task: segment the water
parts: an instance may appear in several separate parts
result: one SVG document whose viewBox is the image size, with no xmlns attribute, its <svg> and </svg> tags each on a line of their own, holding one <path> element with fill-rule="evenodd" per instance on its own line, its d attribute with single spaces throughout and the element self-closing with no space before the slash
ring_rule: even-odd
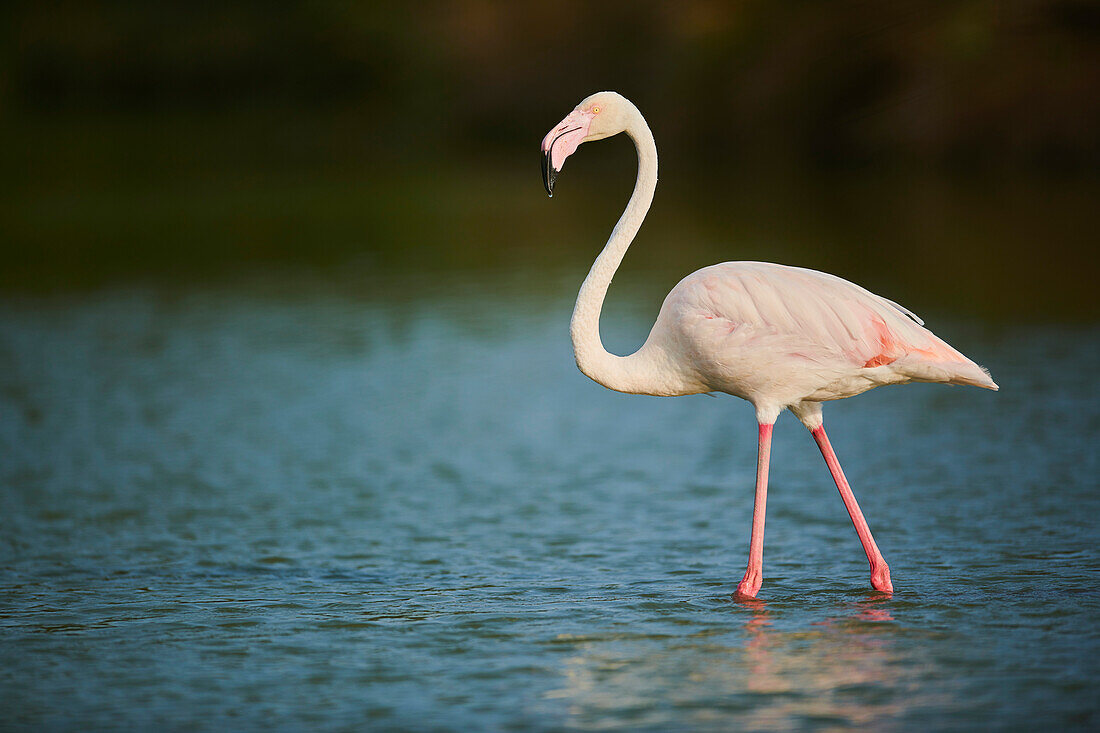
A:
<svg viewBox="0 0 1100 733">
<path fill-rule="evenodd" d="M 872 593 L 862 551 L 814 444 L 796 420 L 785 414 L 776 428 L 761 599 L 744 605 L 729 599 L 746 562 L 757 434 L 749 405 L 728 397 L 648 398 L 613 394 L 585 380 L 572 365 L 566 327 L 577 271 L 562 277 L 520 272 L 396 279 L 366 273 L 339 281 L 285 274 L 190 286 L 125 286 L 78 295 L 7 298 L 0 305 L 0 726 L 9 729 L 481 729 L 914 730 L 1031 729 L 1037 720 L 1055 729 L 1096 729 L 1100 654 L 1097 529 L 1100 416 L 1096 328 L 977 324 L 931 317 L 932 327 L 992 370 L 1003 392 L 924 385 L 884 389 L 826 408 L 826 425 L 894 576 L 893 597 Z M 615 285 L 605 327 L 608 345 L 623 352 L 640 341 L 659 300 Z"/>
</svg>

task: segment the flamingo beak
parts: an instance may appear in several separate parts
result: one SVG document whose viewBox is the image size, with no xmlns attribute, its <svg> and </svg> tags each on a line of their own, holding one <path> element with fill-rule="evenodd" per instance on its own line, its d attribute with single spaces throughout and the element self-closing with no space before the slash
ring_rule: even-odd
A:
<svg viewBox="0 0 1100 733">
<path fill-rule="evenodd" d="M 550 149 L 544 152 L 541 165 L 544 185 L 549 197 L 553 197 L 553 187 L 557 176 L 560 171 L 553 168 L 551 159 L 552 155 Z"/>
<path fill-rule="evenodd" d="M 592 117 L 591 113 L 575 110 L 543 138 L 541 149 L 543 154 L 542 163 L 543 182 L 548 195 L 552 198 L 554 184 L 566 158 L 574 152 L 587 136 Z"/>
</svg>

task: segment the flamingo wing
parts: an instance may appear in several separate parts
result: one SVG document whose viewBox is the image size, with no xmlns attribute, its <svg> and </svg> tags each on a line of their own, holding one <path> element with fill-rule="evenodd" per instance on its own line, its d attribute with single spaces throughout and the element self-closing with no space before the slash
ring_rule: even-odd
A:
<svg viewBox="0 0 1100 733">
<path fill-rule="evenodd" d="M 661 313 L 676 320 L 697 360 L 720 374 L 735 374 L 738 380 L 754 386 L 729 390 L 736 394 L 763 391 L 781 382 L 806 399 L 846 397 L 879 384 L 922 381 L 962 384 L 998 389 L 987 372 L 927 329 L 919 317 L 899 305 L 839 277 L 808 269 L 756 262 L 731 262 L 704 268 L 686 278 L 671 292 Z M 832 384 L 837 394 L 811 396 Z"/>
</svg>

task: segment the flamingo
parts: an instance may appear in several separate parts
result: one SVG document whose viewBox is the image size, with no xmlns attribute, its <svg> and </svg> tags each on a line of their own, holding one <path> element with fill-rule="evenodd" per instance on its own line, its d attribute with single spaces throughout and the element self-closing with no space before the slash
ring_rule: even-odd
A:
<svg viewBox="0 0 1100 733">
<path fill-rule="evenodd" d="M 549 196 L 566 159 L 583 143 L 626 133 L 635 143 L 638 159 L 637 180 L 628 203 L 579 290 L 569 329 L 576 362 L 582 374 L 607 388 L 625 393 L 668 396 L 723 392 L 751 402 L 758 424 L 758 451 L 754 506 L 747 569 L 733 597 L 755 599 L 763 581 L 763 542 L 772 428 L 781 411 L 788 409 L 809 429 L 835 482 L 869 562 L 871 587 L 886 594 L 893 591 L 889 568 L 877 546 L 823 427 L 822 402 L 854 396 L 880 385 L 931 382 L 999 389 L 988 372 L 922 326 L 924 322 L 909 310 L 837 276 L 804 268 L 760 262 L 727 262 L 706 267 L 686 276 L 668 293 L 645 343 L 631 356 L 615 356 L 604 349 L 598 322 L 608 286 L 650 208 L 657 181 L 657 152 L 652 132 L 636 106 L 618 93 L 607 91 L 590 95 L 544 137 L 542 144 L 544 185 Z"/>
</svg>

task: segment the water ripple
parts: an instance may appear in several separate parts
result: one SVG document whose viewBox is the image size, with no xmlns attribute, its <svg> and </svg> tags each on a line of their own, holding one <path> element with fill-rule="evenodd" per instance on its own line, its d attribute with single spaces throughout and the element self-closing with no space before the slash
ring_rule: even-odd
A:
<svg viewBox="0 0 1100 733">
<path fill-rule="evenodd" d="M 755 436 L 750 409 L 729 399 L 657 400 L 610 394 L 577 375 L 562 329 L 570 303 L 546 299 L 526 310 L 472 288 L 433 299 L 384 304 L 335 292 L 297 292 L 291 304 L 272 294 L 198 289 L 171 296 L 140 290 L 0 305 L 0 630 L 0 697 L 8 701 L 5 728 L 564 729 L 1012 729 L 1037 719 L 1063 730 L 1100 726 L 1094 692 L 1100 674 L 1097 414 L 1100 395 L 1091 376 L 1100 368 L 1095 329 L 1016 329 L 1009 335 L 951 323 L 1006 387 L 1002 393 L 918 387 L 879 391 L 829 408 L 831 435 L 892 569 L 897 589 L 892 596 L 872 592 L 855 534 L 807 435 L 790 419 L 777 424 L 762 599 L 737 603 L 729 597 L 743 569 L 752 506 Z M 642 319 L 610 315 L 609 338 L 645 333 Z"/>
</svg>

